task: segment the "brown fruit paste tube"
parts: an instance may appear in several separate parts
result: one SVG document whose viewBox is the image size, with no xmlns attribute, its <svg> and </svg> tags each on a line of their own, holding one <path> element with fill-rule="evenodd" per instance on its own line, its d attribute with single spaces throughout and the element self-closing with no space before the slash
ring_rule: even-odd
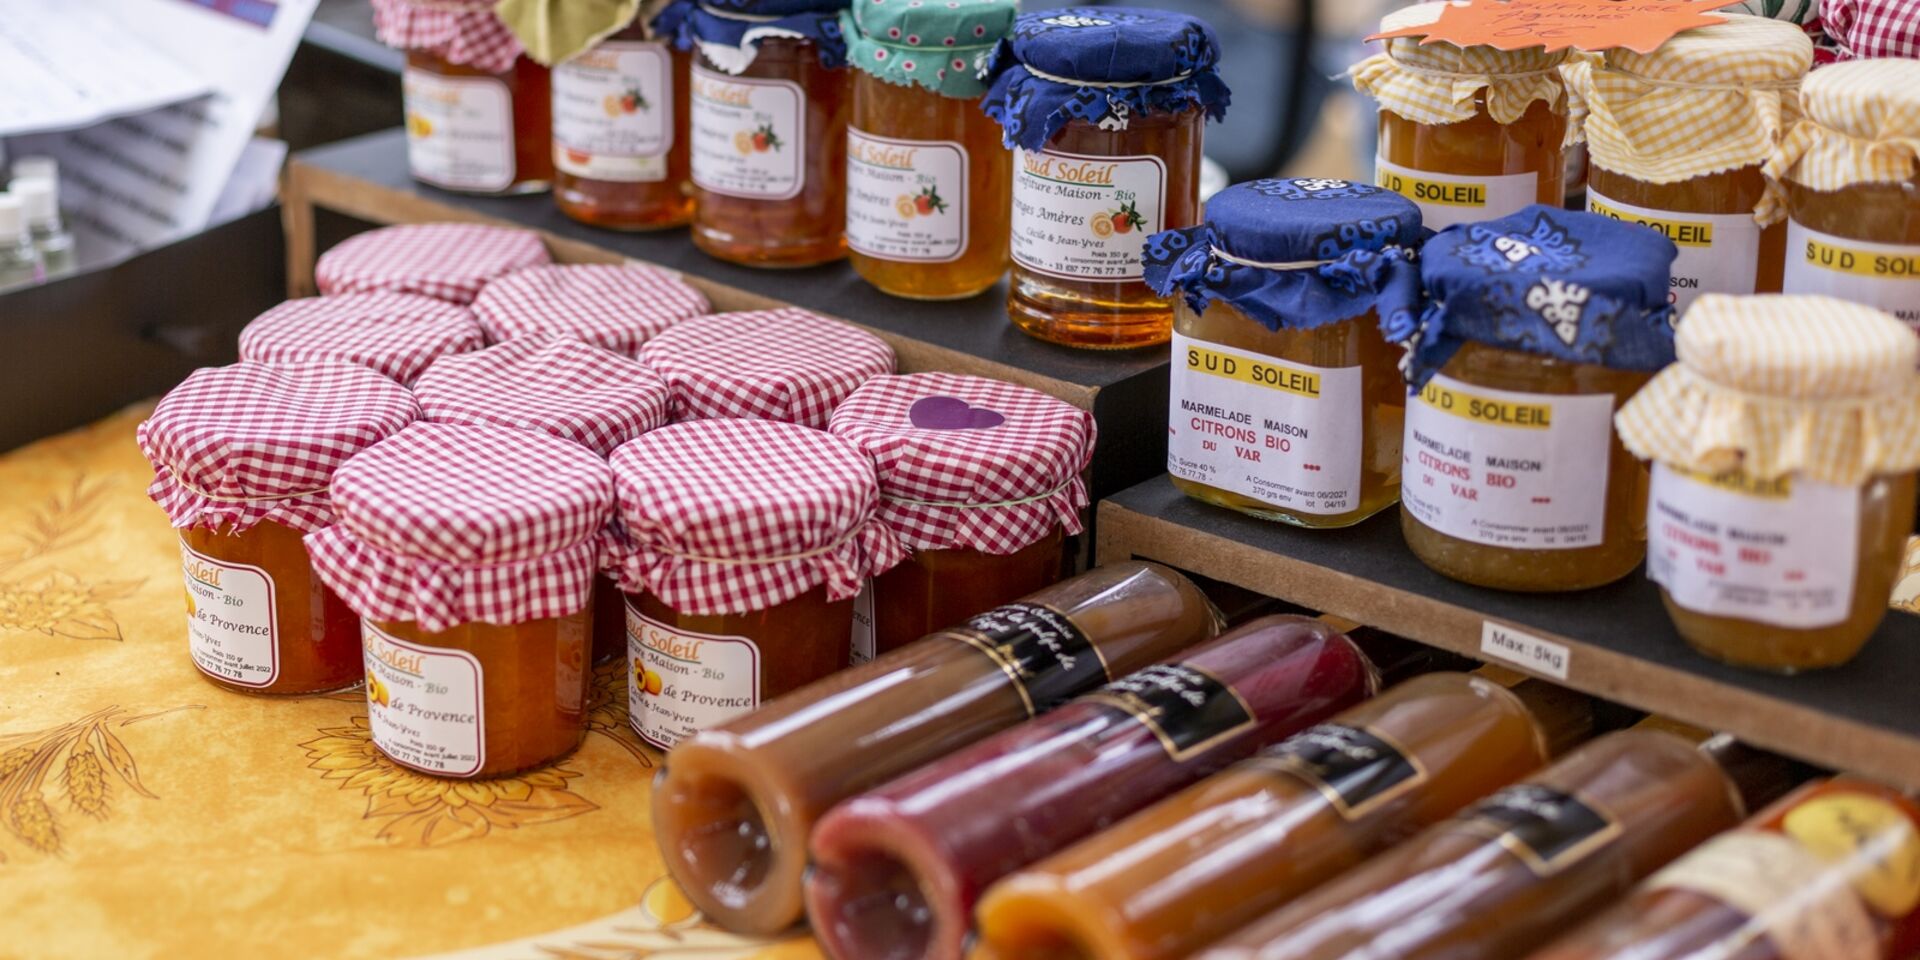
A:
<svg viewBox="0 0 1920 960">
<path fill-rule="evenodd" d="M 1124 562 L 1091 570 L 765 704 L 759 710 L 686 739 L 671 752 L 653 792 L 653 824 L 664 862 L 691 900 L 713 921 L 735 932 L 771 935 L 800 920 L 808 837 L 817 819 L 836 803 L 1122 676 L 1215 636 L 1220 628 L 1217 612 L 1199 589 L 1182 575 L 1154 563 Z"/>
<path fill-rule="evenodd" d="M 1601 737 L 1527 780 L 1501 790 L 1456 816 L 1300 897 L 1199 954 L 1199 960 L 1514 960 L 1624 893 L 1636 881 L 1742 817 L 1742 803 L 1735 786 L 1712 757 L 1678 736 L 1646 730 L 1628 730 Z"/>
<path fill-rule="evenodd" d="M 1438 672 L 1413 679 L 1271 748 L 993 886 L 979 904 L 977 958 L 1071 957 L 1104 960 L 1155 960 L 1186 956 L 1548 762 L 1550 749 L 1583 739 L 1592 727 L 1591 703 L 1535 680 L 1510 690 L 1483 677 Z"/>
<path fill-rule="evenodd" d="M 822 818 L 811 839 L 815 867 L 807 882 L 807 904 L 815 936 L 830 955 L 845 960 L 959 960 L 976 900 L 989 884 L 1012 871 L 1051 854 L 1271 744 L 1362 701 L 1378 688 L 1372 666 L 1347 637 L 1318 620 L 1277 615 L 1252 621 L 1167 663 L 1156 664 L 1043 716 L 1000 733 L 842 804 Z"/>
</svg>

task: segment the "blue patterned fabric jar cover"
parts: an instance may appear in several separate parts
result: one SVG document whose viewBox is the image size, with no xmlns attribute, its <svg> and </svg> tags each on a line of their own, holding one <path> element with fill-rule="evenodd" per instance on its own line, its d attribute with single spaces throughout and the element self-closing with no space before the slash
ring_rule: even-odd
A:
<svg viewBox="0 0 1920 960">
<path fill-rule="evenodd" d="M 833 68 L 845 65 L 847 49 L 839 18 L 850 0 L 672 0 L 652 22 L 655 35 L 670 38 L 678 49 L 691 50 L 697 48 L 716 67 L 730 74 L 741 74 L 755 60 L 760 42 L 769 39 L 792 39 L 812 41 L 824 67 Z"/>
<path fill-rule="evenodd" d="M 1125 130 L 1132 115 L 1201 109 L 1215 121 L 1223 118 L 1231 94 L 1216 70 L 1220 47 L 1212 28 L 1198 19 L 1170 11 L 1121 7 L 1087 7 L 1023 13 L 1016 18 L 1011 35 L 993 50 L 983 77 L 990 82 L 982 108 L 1005 129 L 1004 144 L 1039 151 L 1069 120 L 1085 120 L 1107 130 Z"/>
<path fill-rule="evenodd" d="M 1421 388 L 1468 340 L 1570 362 L 1639 371 L 1656 371 L 1675 361 L 1672 313 L 1669 297 L 1670 269 L 1678 251 L 1675 245 L 1657 232 L 1606 217 L 1536 204 L 1499 220 L 1452 226 L 1434 236 L 1421 250 L 1421 274 L 1428 301 L 1416 323 L 1401 327 L 1383 323 L 1388 339 L 1408 345 L 1406 376 L 1413 389 Z"/>
<path fill-rule="evenodd" d="M 1160 296 L 1171 297 L 1178 291 L 1197 315 L 1219 300 L 1271 329 L 1311 329 L 1351 319 L 1378 308 L 1383 328 L 1406 329 L 1414 326 L 1420 297 L 1420 275 L 1415 252 L 1432 233 L 1422 226 L 1418 205 L 1396 193 L 1377 186 L 1334 179 L 1261 179 L 1231 186 L 1208 200 L 1203 225 L 1154 233 L 1145 243 L 1145 280 Z"/>
</svg>

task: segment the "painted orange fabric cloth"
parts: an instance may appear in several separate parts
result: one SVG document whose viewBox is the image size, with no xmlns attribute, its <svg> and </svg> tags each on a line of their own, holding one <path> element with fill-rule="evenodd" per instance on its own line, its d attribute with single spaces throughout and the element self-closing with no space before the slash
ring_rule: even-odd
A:
<svg viewBox="0 0 1920 960">
<path fill-rule="evenodd" d="M 624 673 L 617 663 L 597 673 L 591 733 L 579 751 L 549 768 L 487 783 L 437 780 L 396 768 L 369 741 L 362 692 L 280 700 L 233 694 L 204 681 L 187 657 L 177 537 L 144 492 L 152 473 L 132 441 L 143 406 L 0 457 L 0 898 L 0 957 L 409 957 L 444 954 L 474 960 L 647 957 L 651 960 L 812 960 L 820 954 L 803 935 L 775 942 L 736 938 L 705 924 L 666 878 L 648 823 L 650 783 L 660 758 L 627 727 Z"/>
</svg>

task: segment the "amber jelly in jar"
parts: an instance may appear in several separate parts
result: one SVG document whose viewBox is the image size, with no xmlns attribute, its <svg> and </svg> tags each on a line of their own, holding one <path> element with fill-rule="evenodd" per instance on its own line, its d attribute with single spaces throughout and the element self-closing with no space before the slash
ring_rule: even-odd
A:
<svg viewBox="0 0 1920 960">
<path fill-rule="evenodd" d="M 1535 47 L 1509 51 L 1481 45 L 1462 47 L 1443 42 L 1422 45 L 1420 35 L 1388 39 L 1385 50 L 1353 66 L 1355 88 L 1379 102 L 1376 182 L 1419 202 L 1427 226 L 1432 229 L 1506 216 L 1534 203 L 1559 207 L 1565 199 L 1566 143 L 1569 131 L 1567 93 L 1560 71 L 1568 53 Z M 1382 20 L 1383 32 L 1430 25 L 1443 6 L 1420 3 L 1394 12 Z"/>
<path fill-rule="evenodd" d="M 1920 330 L 1920 165 L 1910 144 L 1920 137 L 1920 61 L 1909 59 L 1873 59 L 1838 64 L 1815 71 L 1802 86 L 1803 118 L 1789 130 L 1765 168 L 1772 194 L 1763 209 L 1771 218 L 1788 217 L 1784 292 L 1832 296 L 1881 309 Z"/>
<path fill-rule="evenodd" d="M 555 65 L 552 71 L 554 198 L 560 211 L 580 222 L 611 229 L 638 231 L 680 226 L 690 219 L 693 207 L 688 128 L 691 55 L 657 36 L 645 19 L 636 19 L 603 40 Z"/>
<path fill-rule="evenodd" d="M 1599 216 L 1537 205 L 1498 220 L 1449 228 L 1427 243 L 1421 254 L 1422 277 L 1430 304 L 1410 334 L 1407 373 L 1415 394 L 1408 401 L 1402 463 L 1402 529 L 1410 550 L 1438 573 L 1479 586 L 1534 592 L 1574 590 L 1608 584 L 1630 573 L 1644 558 L 1646 471 L 1621 445 L 1612 428 L 1612 415 L 1658 370 L 1674 360 L 1668 270 L 1677 248 L 1658 233 Z"/>
<path fill-rule="evenodd" d="M 847 123 L 851 105 L 851 84 L 837 18 L 848 0 L 675 0 L 655 20 L 656 29 L 673 32 L 678 46 L 694 54 L 689 86 L 691 176 L 696 200 L 691 236 L 697 248 L 719 259 L 749 266 L 778 268 L 812 266 L 845 257 Z"/>
<path fill-rule="evenodd" d="M 1229 92 L 1215 70 L 1220 48 L 1211 27 L 1193 17 L 1163 10 L 1089 6 L 1020 14 L 1010 37 L 992 54 L 992 82 L 982 106 L 1003 127 L 1005 144 L 1013 150 L 1010 317 L 1020 329 L 1040 339 L 1083 348 L 1111 349 L 1166 343 L 1172 326 L 1172 303 L 1145 284 L 1142 252 L 1147 235 L 1198 224 L 1203 124 L 1224 117 Z"/>
<path fill-rule="evenodd" d="M 1584 129 L 1592 158 L 1586 210 L 1660 231 L 1680 248 L 1671 279 L 1671 300 L 1681 314 L 1703 293 L 1748 294 L 1780 291 L 1786 246 L 1785 225 L 1761 226 L 1755 215 L 1766 193 L 1761 167 L 1797 108 L 1798 86 L 1812 63 L 1812 43 L 1798 26 L 1771 19 L 1727 14 L 1727 22 L 1686 31 L 1647 55 L 1620 47 L 1606 52 L 1603 61 L 1573 61 L 1566 72 L 1586 108 Z"/>
<path fill-rule="evenodd" d="M 1706 656 L 1740 666 L 1786 673 L 1841 665 L 1857 654 L 1884 618 L 1901 571 L 1914 513 L 1916 468 L 1920 468 L 1920 344 L 1901 323 L 1881 311 L 1824 296 L 1702 297 L 1679 325 L 1676 340 L 1679 362 L 1656 377 L 1617 417 L 1620 435 L 1633 452 L 1654 461 L 1648 516 L 1648 569 L 1682 638 Z"/>
<path fill-rule="evenodd" d="M 1175 485 L 1194 498 L 1269 519 L 1307 527 L 1348 527 L 1392 505 L 1399 496 L 1406 390 L 1397 365 L 1401 350 L 1385 340 L 1378 318 L 1382 312 L 1411 325 L 1420 282 L 1415 253 L 1426 236 L 1416 204 L 1381 187 L 1333 179 L 1265 179 L 1231 186 L 1210 198 L 1204 225 L 1153 235 L 1146 246 L 1147 280 L 1160 294 L 1176 298 L 1167 464 Z"/>
</svg>

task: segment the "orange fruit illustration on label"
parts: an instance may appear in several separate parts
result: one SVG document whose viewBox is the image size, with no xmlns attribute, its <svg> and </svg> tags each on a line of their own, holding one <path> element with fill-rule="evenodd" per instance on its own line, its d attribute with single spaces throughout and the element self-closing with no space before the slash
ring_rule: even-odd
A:
<svg viewBox="0 0 1920 960">
<path fill-rule="evenodd" d="M 1104 212 L 1093 216 L 1089 222 L 1090 229 L 1094 236 L 1104 238 L 1111 236 L 1114 231 L 1114 224 Z"/>
<path fill-rule="evenodd" d="M 906 194 L 900 194 L 895 201 L 895 209 L 903 219 L 912 219 L 917 212 L 915 203 L 912 197 Z"/>
<path fill-rule="evenodd" d="M 1147 222 L 1138 212 L 1133 202 L 1127 202 L 1117 211 L 1111 214 L 1110 219 L 1114 234 L 1126 234 L 1135 228 L 1145 228 Z"/>
<path fill-rule="evenodd" d="M 646 680 L 646 692 L 650 695 L 658 696 L 662 692 L 663 686 L 663 678 L 657 673 L 648 672 Z"/>
<path fill-rule="evenodd" d="M 659 695 L 663 687 L 663 680 L 660 675 L 645 668 L 642 664 L 636 663 L 633 669 L 633 683 L 635 690 L 646 695 Z"/>
<path fill-rule="evenodd" d="M 766 152 L 770 149 L 777 152 L 782 148 L 783 143 L 774 132 L 771 124 L 763 124 L 752 133 L 750 139 L 751 148 L 755 152 Z"/>
<path fill-rule="evenodd" d="M 734 147 L 739 154 L 746 155 L 753 152 L 753 135 L 748 131 L 743 130 L 734 132 L 733 141 Z"/>
<path fill-rule="evenodd" d="M 367 672 L 367 692 L 369 703 L 385 707 L 390 706 L 390 691 L 381 683 L 371 670 Z"/>
<path fill-rule="evenodd" d="M 184 588 L 188 616 L 190 620 L 197 617 L 197 603 L 191 588 Z"/>
<path fill-rule="evenodd" d="M 431 135 L 433 131 L 433 125 L 428 119 L 417 113 L 409 113 L 406 118 L 406 124 L 409 134 L 417 138 L 424 138 Z"/>
<path fill-rule="evenodd" d="M 602 104 L 603 112 L 609 117 L 618 117 L 622 112 L 622 98 L 618 95 L 609 93 L 603 97 Z"/>
</svg>

